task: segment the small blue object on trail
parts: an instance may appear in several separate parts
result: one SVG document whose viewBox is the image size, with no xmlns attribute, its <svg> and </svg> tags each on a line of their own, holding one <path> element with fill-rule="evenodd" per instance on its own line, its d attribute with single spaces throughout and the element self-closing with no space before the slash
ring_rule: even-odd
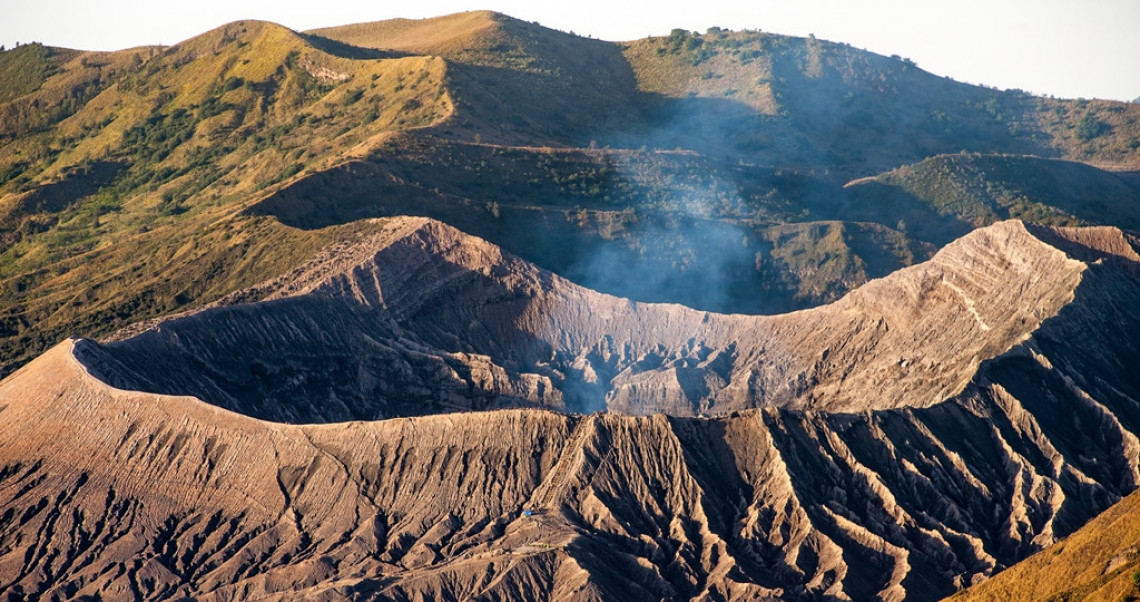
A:
<svg viewBox="0 0 1140 602">
<path fill-rule="evenodd" d="M 525 509 L 523 512 L 523 515 L 529 517 L 533 515 L 533 511 L 529 509 Z"/>
</svg>

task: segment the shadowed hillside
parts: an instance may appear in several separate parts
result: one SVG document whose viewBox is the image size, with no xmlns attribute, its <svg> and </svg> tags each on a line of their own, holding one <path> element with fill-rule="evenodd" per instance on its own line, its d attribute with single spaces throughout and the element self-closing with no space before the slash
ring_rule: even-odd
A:
<svg viewBox="0 0 1140 602">
<path fill-rule="evenodd" d="M 437 130 L 446 137 L 518 145 L 555 145 L 586 146 L 605 132 L 638 128 L 644 118 L 633 71 L 616 44 L 570 35 L 492 12 L 474 12 L 418 21 L 397 20 L 316 30 L 312 33 L 362 47 L 444 57 L 452 67 L 448 82 L 456 103 L 456 114 Z"/>
<path fill-rule="evenodd" d="M 360 161 L 302 179 L 249 208 L 253 215 L 271 215 L 291 226 L 312 229 L 372 216 L 419 215 L 441 220 L 486 239 L 583 285 L 644 301 L 677 302 L 703 309 L 752 313 L 775 313 L 835 300 L 855 286 L 930 256 L 935 247 L 907 237 L 888 226 L 832 221 L 840 214 L 829 207 L 817 217 L 830 221 L 788 224 L 804 218 L 802 200 L 811 198 L 824 207 L 844 192 L 837 187 L 797 173 L 749 165 L 725 166 L 692 152 L 524 148 L 394 139 L 390 146 Z"/>
<path fill-rule="evenodd" d="M 926 73 L 905 59 L 877 55 L 837 43 L 757 32 L 734 32 L 715 28 L 704 35 L 677 29 L 669 36 L 615 44 L 580 38 L 493 13 L 475 12 L 417 21 L 399 20 L 321 29 L 313 33 L 362 47 L 441 56 L 462 68 L 455 72 L 473 76 L 452 81 L 461 110 L 443 131 L 463 137 L 474 135 L 469 126 L 478 124 L 485 142 L 510 134 L 534 144 L 553 142 L 583 147 L 591 139 L 601 145 L 692 149 L 715 158 L 744 159 L 770 165 L 817 166 L 853 177 L 870 175 L 932 155 L 952 152 L 1017 153 L 1135 165 L 1140 154 L 1136 136 L 1140 109 L 1127 103 L 1052 100 L 967 85 Z"/>
<path fill-rule="evenodd" d="M 657 136 L 669 137 L 662 146 L 675 144 L 712 154 L 723 153 L 771 164 L 813 165 L 851 176 L 867 175 L 932 155 L 951 152 L 1014 153 L 1087 160 L 1097 156 L 1104 163 L 1136 165 L 1140 146 L 1135 139 L 1140 110 L 1127 103 L 1052 100 L 1033 97 L 1019 91 L 1002 91 L 967 85 L 921 71 L 910 60 L 873 54 L 844 44 L 758 32 L 734 32 L 714 28 L 704 35 L 677 29 L 667 38 L 652 38 L 625 44 L 624 51 L 643 91 L 669 99 L 658 106 Z"/>
<path fill-rule="evenodd" d="M 975 228 L 1006 219 L 1016 218 L 1043 224 L 1067 226 L 1102 224 L 1113 224 L 1133 230 L 1140 229 L 1140 183 L 1133 174 L 1108 172 L 1086 164 L 1021 156 L 995 156 L 958 154 L 932 157 L 914 165 L 905 166 L 874 178 L 860 179 L 845 186 L 849 202 L 838 214 L 847 219 L 875 221 L 900 220 L 897 226 L 912 236 L 940 245 Z"/>
</svg>

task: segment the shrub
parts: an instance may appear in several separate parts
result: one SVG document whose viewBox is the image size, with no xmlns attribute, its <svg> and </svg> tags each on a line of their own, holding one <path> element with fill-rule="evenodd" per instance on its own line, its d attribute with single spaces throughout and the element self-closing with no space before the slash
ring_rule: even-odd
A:
<svg viewBox="0 0 1140 602">
<path fill-rule="evenodd" d="M 347 106 L 351 105 L 359 101 L 362 97 L 364 93 L 364 89 L 352 89 L 347 92 L 344 97 L 343 102 L 344 105 Z"/>
<path fill-rule="evenodd" d="M 1109 126 L 1095 117 L 1091 112 L 1087 112 L 1082 117 L 1078 123 L 1075 130 L 1075 134 L 1077 138 L 1083 141 L 1089 141 L 1105 133 Z"/>
</svg>

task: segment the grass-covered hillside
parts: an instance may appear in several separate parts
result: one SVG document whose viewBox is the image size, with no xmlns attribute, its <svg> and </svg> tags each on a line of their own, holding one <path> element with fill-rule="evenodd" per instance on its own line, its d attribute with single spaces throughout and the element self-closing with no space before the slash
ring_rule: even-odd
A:
<svg viewBox="0 0 1140 602">
<path fill-rule="evenodd" d="M 712 152 L 728 151 L 766 162 L 817 165 L 852 176 L 865 175 L 938 154 L 967 152 L 1028 154 L 1136 166 L 1140 157 L 1140 142 L 1135 135 L 1140 124 L 1140 106 L 1105 101 L 1069 101 L 1038 98 L 1019 91 L 1002 91 L 964 84 L 927 73 L 905 58 L 876 55 L 844 44 L 758 32 L 735 32 L 714 28 L 703 34 L 676 29 L 670 36 L 636 41 L 625 45 L 624 52 L 644 93 L 663 99 L 664 134 L 683 146 L 690 140 Z"/>
<path fill-rule="evenodd" d="M 448 87 L 458 107 L 455 116 L 439 126 L 436 133 L 447 138 L 490 143 L 529 146 L 538 145 L 585 146 L 617 131 L 645 129 L 645 116 L 634 74 L 619 45 L 560 32 L 492 12 L 478 11 L 425 20 L 396 20 L 315 30 L 311 33 L 362 47 L 391 52 L 440 56 L 450 64 Z"/>
<path fill-rule="evenodd" d="M 303 35 L 269 23 L 239 21 L 167 49 L 87 54 L 28 45 L 0 55 L 0 65 L 29 48 L 50 59 L 40 86 L 0 106 L 6 135 L 0 142 L 0 297 L 0 364 L 9 365 L 70 334 L 106 332 L 134 320 L 207 300 L 286 269 L 321 245 L 329 236 L 295 231 L 274 222 L 236 216 L 243 204 L 293 178 L 336 165 L 397 131 L 423 127 L 446 117 L 453 109 L 443 84 L 447 66 L 435 57 L 393 57 Z M 84 100 L 65 111 L 33 111 L 28 108 L 54 106 L 60 96 Z"/>
<path fill-rule="evenodd" d="M 876 55 L 845 44 L 752 31 L 735 32 L 714 27 L 704 34 L 678 29 L 668 36 L 617 44 L 578 37 L 494 13 L 473 12 L 426 20 L 397 20 L 322 29 L 311 32 L 358 46 L 393 52 L 441 56 L 456 67 L 450 84 L 460 110 L 442 129 L 445 133 L 520 144 L 609 145 L 619 147 L 685 148 L 716 156 L 774 164 L 818 167 L 853 177 L 871 175 L 933 155 L 960 152 L 1029 154 L 1140 167 L 1140 106 L 1128 103 L 1051 99 L 969 85 L 929 74 L 905 58 Z"/>
<path fill-rule="evenodd" d="M 1083 602 L 1102 601 L 1128 601 L 1140 599 L 1140 494 L 1133 493 L 1068 537 L 977 586 L 959 592 L 948 599 L 957 602 L 1002 602 L 1010 600 Z"/>
<path fill-rule="evenodd" d="M 324 244 L 373 225 L 360 219 L 401 214 L 429 215 L 483 237 L 574 280 L 610 293 L 725 311 L 776 312 L 828 302 L 866 281 L 928 257 L 940 245 L 974 227 L 1011 216 L 1048 223 L 1110 223 L 1135 228 L 1137 183 L 1126 171 L 1140 168 L 1140 105 L 1122 103 L 1054 100 L 966 85 L 924 72 L 911 62 L 820 40 L 715 29 L 621 43 L 588 39 L 486 11 L 422 20 L 397 20 L 299 32 L 256 20 L 232 23 L 173 46 L 102 53 L 28 45 L 0 53 L 0 374 L 67 335 L 99 336 L 136 320 L 200 305 L 245 285 L 280 274 Z"/>
</svg>

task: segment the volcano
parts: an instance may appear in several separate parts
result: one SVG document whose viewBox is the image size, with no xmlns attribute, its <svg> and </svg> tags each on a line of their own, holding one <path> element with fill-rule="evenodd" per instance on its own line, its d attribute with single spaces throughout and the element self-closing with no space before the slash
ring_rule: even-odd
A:
<svg viewBox="0 0 1140 602">
<path fill-rule="evenodd" d="M 859 288 L 833 304 L 780 316 L 723 315 L 672 305 L 634 302 L 584 289 L 449 226 L 422 218 L 395 218 L 358 240 L 326 249 L 292 273 L 232 295 L 207 308 L 135 327 L 100 342 L 77 338 L 60 344 L 1 383 L 0 583 L 12 595 L 70 598 L 341 599 L 647 599 L 935 599 L 979 581 L 1067 534 L 1137 487 L 1140 380 L 1130 369 L 1140 325 L 1131 309 L 1140 298 L 1138 239 L 1115 228 L 1046 228 L 1010 221 L 974 231 L 924 262 Z"/>
</svg>

